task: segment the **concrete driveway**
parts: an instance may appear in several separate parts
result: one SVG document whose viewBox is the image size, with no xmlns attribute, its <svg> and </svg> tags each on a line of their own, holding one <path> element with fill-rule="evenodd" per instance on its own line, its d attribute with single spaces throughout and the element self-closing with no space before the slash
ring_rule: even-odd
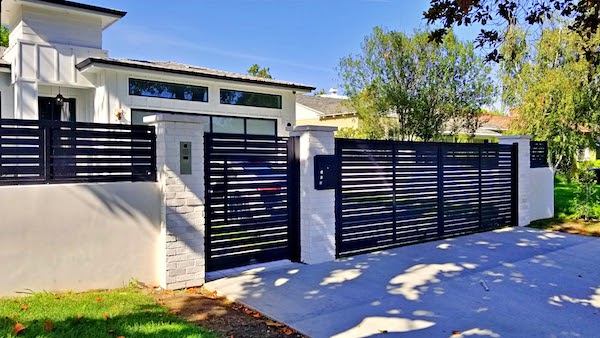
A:
<svg viewBox="0 0 600 338">
<path fill-rule="evenodd" d="M 399 248 L 316 265 L 288 264 L 253 269 L 231 277 L 218 279 L 208 283 L 207 287 L 242 303 L 311 337 L 493 337 L 600 337 L 600 238 L 541 231 L 527 228 L 513 228 Z"/>
</svg>

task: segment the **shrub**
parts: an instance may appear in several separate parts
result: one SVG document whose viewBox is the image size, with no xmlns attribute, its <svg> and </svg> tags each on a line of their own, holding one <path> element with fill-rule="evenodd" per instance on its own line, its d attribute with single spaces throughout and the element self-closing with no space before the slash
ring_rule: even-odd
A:
<svg viewBox="0 0 600 338">
<path fill-rule="evenodd" d="M 600 198 L 596 185 L 596 176 L 595 172 L 588 170 L 587 166 L 582 166 L 578 173 L 577 183 L 575 192 L 576 214 L 577 218 L 582 218 L 587 221 L 593 218 L 597 218 L 597 212 L 594 207 L 598 204 Z"/>
</svg>

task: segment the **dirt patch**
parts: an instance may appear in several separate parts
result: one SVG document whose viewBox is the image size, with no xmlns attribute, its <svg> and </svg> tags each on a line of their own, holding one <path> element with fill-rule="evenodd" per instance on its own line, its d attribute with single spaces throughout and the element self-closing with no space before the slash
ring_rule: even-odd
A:
<svg viewBox="0 0 600 338">
<path fill-rule="evenodd" d="M 600 221 L 595 220 L 591 221 L 587 221 L 567 219 L 562 219 L 554 218 L 556 219 L 551 219 L 532 222 L 531 226 L 535 228 L 563 232 L 573 234 L 577 234 L 589 236 L 593 236 L 600 237 Z"/>
<path fill-rule="evenodd" d="M 170 291 L 147 290 L 148 294 L 152 295 L 158 303 L 170 309 L 172 313 L 189 322 L 196 324 L 216 333 L 220 336 L 230 338 L 264 338 L 288 338 L 307 337 L 280 323 L 273 321 L 259 313 L 238 303 L 232 302 L 218 295 L 203 288 L 191 288 L 186 290 Z"/>
</svg>

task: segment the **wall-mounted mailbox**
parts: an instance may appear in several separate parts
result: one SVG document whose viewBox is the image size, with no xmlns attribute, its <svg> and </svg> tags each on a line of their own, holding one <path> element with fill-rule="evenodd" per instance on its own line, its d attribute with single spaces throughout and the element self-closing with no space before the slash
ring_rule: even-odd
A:
<svg viewBox="0 0 600 338">
<path fill-rule="evenodd" d="M 191 175 L 192 173 L 192 167 L 191 163 L 192 159 L 192 143 L 190 142 L 180 142 L 180 174 L 183 175 Z"/>
<path fill-rule="evenodd" d="M 337 160 L 334 155 L 316 155 L 314 158 L 314 177 L 315 189 L 318 190 L 335 189 L 337 184 L 338 178 L 338 169 Z"/>
</svg>

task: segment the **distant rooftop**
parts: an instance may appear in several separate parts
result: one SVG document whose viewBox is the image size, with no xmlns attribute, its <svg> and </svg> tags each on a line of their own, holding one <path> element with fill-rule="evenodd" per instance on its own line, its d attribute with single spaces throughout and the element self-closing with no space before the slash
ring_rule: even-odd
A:
<svg viewBox="0 0 600 338">
<path fill-rule="evenodd" d="M 297 94 L 296 99 L 297 103 L 307 107 L 316 111 L 324 116 L 328 116 L 346 114 L 353 114 L 357 112 L 345 103 L 349 101 L 346 99 L 318 96 L 298 95 Z"/>
<path fill-rule="evenodd" d="M 187 75 L 224 80 L 228 80 L 269 86 L 282 87 L 303 91 L 310 91 L 315 89 L 315 87 L 303 84 L 292 82 L 265 78 L 242 74 L 212 69 L 196 66 L 177 63 L 166 61 L 146 61 L 140 60 L 92 57 L 85 60 L 76 65 L 77 69 L 82 71 L 91 67 L 124 67 L 163 72 L 181 75 Z"/>
</svg>

